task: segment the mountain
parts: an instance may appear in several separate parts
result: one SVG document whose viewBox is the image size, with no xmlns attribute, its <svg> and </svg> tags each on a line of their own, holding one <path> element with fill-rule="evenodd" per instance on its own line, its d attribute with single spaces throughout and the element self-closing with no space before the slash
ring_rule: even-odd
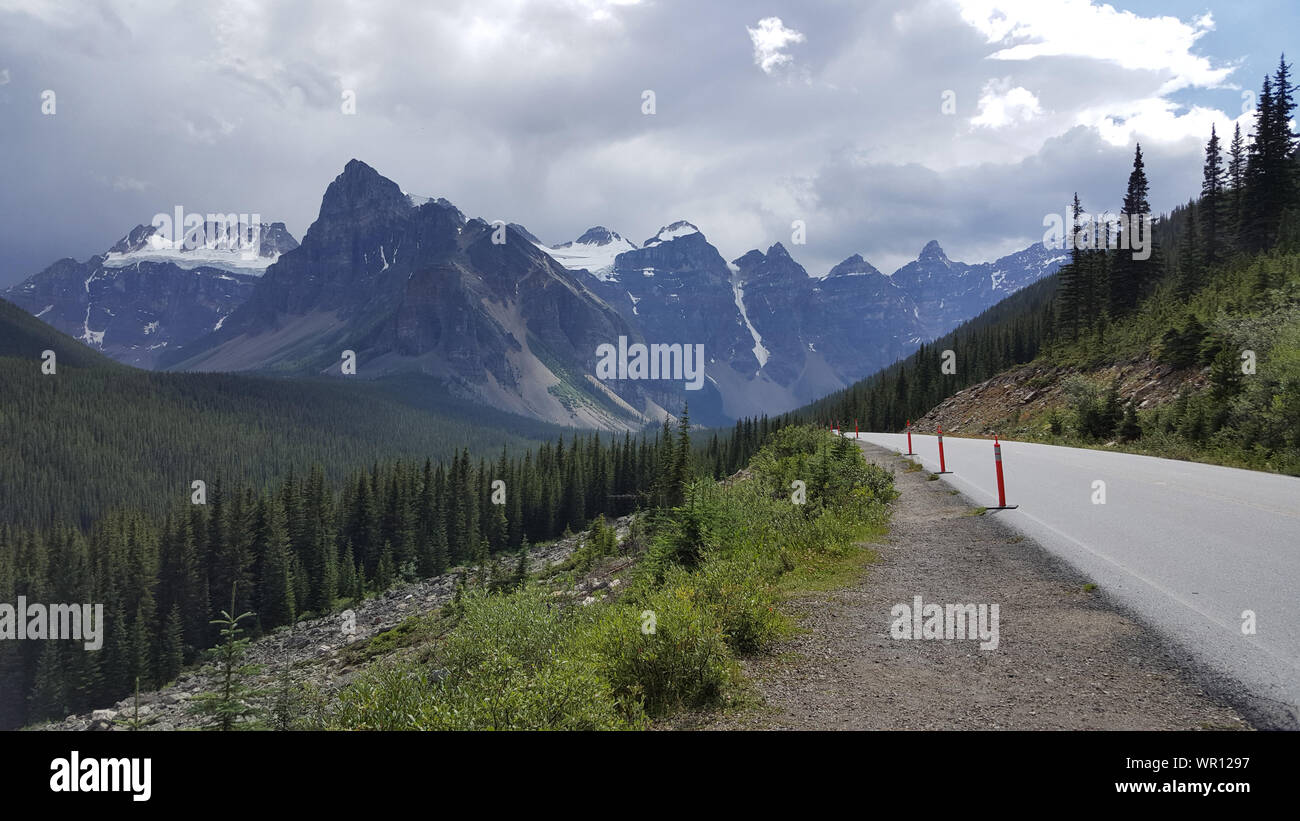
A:
<svg viewBox="0 0 1300 821">
<path fill-rule="evenodd" d="M 677 399 L 690 401 L 692 418 L 723 423 L 741 414 L 761 411 L 762 405 L 752 400 L 750 383 L 760 371 L 762 351 L 744 324 L 731 280 L 731 270 L 717 250 L 693 224 L 678 220 L 666 226 L 638 246 L 603 228 L 592 229 L 570 245 L 585 248 L 628 248 L 615 255 L 612 262 L 594 271 L 571 262 L 583 282 L 617 311 L 629 325 L 637 328 L 647 343 L 701 345 L 705 360 L 706 389 L 698 392 L 680 392 Z"/>
<path fill-rule="evenodd" d="M 681 219 L 639 244 L 604 226 L 593 226 L 571 241 L 548 247 L 522 225 L 469 219 L 446 199 L 411 195 L 364 163 L 353 159 L 324 192 L 318 215 L 300 246 L 279 222 L 240 235 L 219 221 L 188 225 L 180 240 L 169 240 L 163 228 L 139 225 L 104 253 L 82 263 L 62 259 L 5 294 L 28 311 L 117 360 L 140 367 L 206 371 L 257 371 L 292 377 L 342 375 L 343 351 L 353 351 L 361 380 L 411 373 L 431 380 L 444 394 L 556 424 L 613 429 L 634 427 L 690 404 L 694 420 L 724 425 L 741 416 L 779 413 L 837 390 L 899 359 L 1003 298 L 1055 271 L 1066 258 L 1037 244 L 987 264 L 951 261 L 936 241 L 928 242 L 916 259 L 887 276 L 856 253 L 820 277 L 811 277 L 780 242 L 727 261 L 694 224 Z M 689 386 L 687 378 L 599 379 L 600 349 L 632 344 L 701 346 L 706 366 L 702 384 Z"/>
<path fill-rule="evenodd" d="M 316 464 L 334 479 L 377 459 L 449 460 L 466 447 L 477 457 L 493 458 L 507 444 L 512 450 L 561 435 L 564 429 L 446 397 L 429 397 L 400 377 L 365 382 L 333 379 L 270 379 L 247 375 L 150 372 L 122 365 L 49 326 L 15 305 L 0 298 L 0 488 L 0 521 L 37 528 L 56 522 L 86 525 L 109 511 L 129 506 L 157 514 L 188 503 L 190 482 L 202 478 L 210 487 L 219 479 L 260 484 L 295 469 L 303 473 Z M 44 373 L 42 353 L 54 351 L 54 373 Z"/>
<path fill-rule="evenodd" d="M 815 289 L 816 283 L 802 266 L 795 262 L 781 243 L 775 243 L 765 253 L 753 250 L 733 261 L 737 302 L 744 306 L 747 323 L 767 353 L 761 376 L 788 391 L 790 398 L 782 411 L 808 397 L 823 395 L 845 384 L 843 374 L 828 362 L 818 344 L 825 336 L 818 310 L 820 298 Z"/>
<path fill-rule="evenodd" d="M 596 226 L 587 230 L 577 240 L 543 248 L 546 252 L 562 265 L 571 270 L 584 270 L 603 281 L 607 280 L 612 273 L 613 265 L 618 254 L 637 248 L 636 244 L 601 226 Z M 525 231 L 525 237 L 536 244 L 541 243 Z"/>
<path fill-rule="evenodd" d="M 915 302 L 923 339 L 931 339 L 940 336 L 1005 297 L 1057 270 L 1069 257 L 1063 252 L 1049 250 L 1040 242 L 990 263 L 970 264 L 950 260 L 937 241 L 931 240 L 921 251 L 917 259 L 894 272 L 892 278 Z"/>
<path fill-rule="evenodd" d="M 282 255 L 255 284 L 249 298 L 209 335 L 167 353 L 163 365 L 178 370 L 253 370 L 295 375 L 341 375 L 344 350 L 356 353 L 356 375 L 364 380 L 408 372 L 431 377 L 454 395 L 546 421 L 587 427 L 624 429 L 663 414 L 656 391 L 632 380 L 599 381 L 594 377 L 598 346 L 639 336 L 619 314 L 517 229 L 466 218 L 446 200 L 415 199 L 363 162 L 353 159 L 327 188 L 317 217 L 299 247 Z"/>
<path fill-rule="evenodd" d="M 282 254 L 298 246 L 282 223 L 259 224 L 257 244 L 171 242 L 162 238 L 156 226 L 137 225 L 107 251 L 82 262 L 64 258 L 5 292 L 7 298 L 56 328 L 124 363 L 152 369 L 164 351 L 190 342 L 221 325 L 225 318 L 249 297 L 258 276 Z M 215 223 L 205 223 L 208 237 L 217 237 Z"/>
<path fill-rule="evenodd" d="M 1064 260 L 1037 244 L 993 262 L 973 265 L 948 260 L 936 241 L 927 245 L 917 260 L 886 276 L 856 253 L 835 266 L 823 278 L 813 278 L 779 242 L 763 252 L 755 248 L 728 264 L 693 224 L 680 220 L 665 227 L 639 247 L 603 227 L 593 228 L 577 240 L 547 249 L 652 341 L 697 341 L 704 344 L 709 365 L 708 378 L 721 391 L 723 415 L 731 417 L 781 412 L 835 391 L 911 353 L 922 342 L 937 337 L 1015 291 L 1055 271 Z"/>
</svg>

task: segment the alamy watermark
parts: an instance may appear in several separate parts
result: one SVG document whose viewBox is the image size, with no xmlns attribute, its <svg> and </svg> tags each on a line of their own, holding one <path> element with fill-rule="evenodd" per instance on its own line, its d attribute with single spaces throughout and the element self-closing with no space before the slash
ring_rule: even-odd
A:
<svg viewBox="0 0 1300 821">
<path fill-rule="evenodd" d="M 55 604 L 28 603 L 25 596 L 19 596 L 16 604 L 0 603 L 0 640 L 83 640 L 85 650 L 96 651 L 103 646 L 103 604 Z"/>
<path fill-rule="evenodd" d="M 239 252 L 246 259 L 258 259 L 261 249 L 261 215 L 242 213 L 186 213 L 182 206 L 176 205 L 172 214 L 160 212 L 153 217 L 151 224 L 157 231 L 147 240 L 153 250 L 176 250 L 189 251 L 200 249 Z"/>
<path fill-rule="evenodd" d="M 130 794 L 134 802 L 145 802 L 151 799 L 152 758 L 82 758 L 79 751 L 73 749 L 68 756 L 53 759 L 50 764 L 51 775 L 49 783 L 50 792 L 116 792 Z"/>
<path fill-rule="evenodd" d="M 923 604 L 922 596 L 916 595 L 911 605 L 904 603 L 893 606 L 891 612 L 890 636 L 902 640 L 920 639 L 941 640 L 980 640 L 980 650 L 996 650 L 999 643 L 999 604 Z"/>
<path fill-rule="evenodd" d="M 1132 250 L 1134 260 L 1143 261 L 1150 258 L 1152 250 L 1152 219 L 1150 213 L 1136 214 L 1115 214 L 1108 212 L 1096 215 L 1081 211 L 1074 215 L 1072 207 L 1067 207 L 1065 214 L 1050 213 L 1044 216 L 1042 223 L 1046 230 L 1041 241 L 1046 248 L 1054 250 L 1071 250 L 1076 247 L 1082 250 Z M 1077 239 L 1073 225 L 1076 218 L 1079 225 Z"/>
<path fill-rule="evenodd" d="M 628 344 L 626 336 L 619 336 L 617 347 L 609 342 L 598 345 L 596 349 L 597 362 L 595 372 L 597 378 L 603 381 L 612 379 L 655 380 L 684 380 L 686 390 L 700 390 L 704 385 L 704 353 L 702 344 L 667 344 L 655 343 L 648 345 L 641 343 Z"/>
</svg>

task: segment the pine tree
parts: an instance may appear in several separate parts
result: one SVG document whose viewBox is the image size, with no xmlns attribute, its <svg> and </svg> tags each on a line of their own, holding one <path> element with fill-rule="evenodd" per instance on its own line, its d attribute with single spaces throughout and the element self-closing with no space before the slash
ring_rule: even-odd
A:
<svg viewBox="0 0 1300 821">
<path fill-rule="evenodd" d="M 339 573 L 337 594 L 342 597 L 354 597 L 357 589 L 356 565 L 351 543 L 347 542 L 345 546 L 344 553 L 339 563 Z"/>
<path fill-rule="evenodd" d="M 263 630 L 270 630 L 293 622 L 296 610 L 294 583 L 291 572 L 291 562 L 287 535 L 279 508 L 273 499 L 264 497 L 259 507 L 259 550 L 263 553 L 262 574 L 258 586 L 259 598 L 257 616 Z"/>
<path fill-rule="evenodd" d="M 1199 238 L 1201 232 L 1199 226 L 1199 207 L 1194 203 L 1189 203 L 1183 229 L 1179 239 L 1177 273 L 1177 285 L 1176 292 L 1181 300 L 1186 301 L 1199 287 L 1203 262 L 1203 256 Z"/>
<path fill-rule="evenodd" d="M 395 579 L 394 555 L 391 544 L 386 542 L 384 546 L 378 563 L 374 580 L 376 590 L 382 592 L 391 587 Z"/>
<path fill-rule="evenodd" d="M 1077 339 L 1081 323 L 1084 297 L 1087 284 L 1083 261 L 1083 250 L 1080 246 L 1084 242 L 1080 216 L 1082 210 L 1077 191 L 1072 201 L 1071 248 L 1071 261 L 1061 268 L 1058 274 L 1059 284 L 1059 305 L 1058 314 L 1061 324 L 1062 333 L 1072 340 Z M 898 379 L 899 391 L 905 391 L 901 370 Z M 890 419 L 890 427 L 896 427 L 896 420 Z"/>
<path fill-rule="evenodd" d="M 1112 318 L 1121 317 L 1136 308 L 1144 286 L 1149 277 L 1149 260 L 1135 260 L 1131 251 L 1135 238 L 1131 235 L 1137 228 L 1139 220 L 1150 215 L 1150 207 L 1148 201 L 1148 186 L 1140 144 L 1135 147 L 1133 168 L 1130 174 L 1121 212 L 1121 233 L 1118 251 L 1113 258 L 1109 275 L 1109 313 Z M 1145 241 L 1153 243 L 1153 238 L 1149 235 Z M 1126 241 L 1124 232 L 1128 232 Z"/>
<path fill-rule="evenodd" d="M 67 702 L 60 648 L 57 642 L 46 641 L 39 643 L 42 645 L 38 659 L 33 687 L 28 703 L 28 715 L 30 719 L 42 719 L 61 718 L 67 715 Z"/>
<path fill-rule="evenodd" d="M 173 681 L 181 671 L 184 661 L 183 620 L 179 603 L 172 605 L 165 620 L 161 645 L 158 655 L 158 669 L 157 680 L 160 685 Z"/>
<path fill-rule="evenodd" d="M 684 404 L 682 414 L 679 420 L 676 446 L 673 461 L 669 506 L 675 506 L 680 505 L 684 499 L 686 487 L 690 478 L 691 443 L 690 438 L 689 406 Z"/>
<path fill-rule="evenodd" d="M 253 724 L 252 720 L 259 712 L 252 703 L 259 693 L 246 683 L 248 678 L 257 672 L 257 666 L 244 663 L 249 643 L 249 639 L 241 637 L 243 630 L 239 623 L 252 616 L 250 611 L 234 616 L 233 609 L 221 611 L 220 617 L 213 620 L 222 641 L 216 654 L 219 680 L 218 690 L 201 694 L 192 701 L 191 711 L 209 719 L 211 729 L 226 731 Z M 238 600 L 236 591 L 232 589 L 231 604 Z"/>
<path fill-rule="evenodd" d="M 1225 241 L 1225 227 L 1228 217 L 1228 202 L 1225 195 L 1227 181 L 1216 130 L 1212 123 L 1211 136 L 1206 146 L 1201 193 L 1201 200 L 1199 204 L 1200 252 L 1204 265 L 1214 265 L 1222 258 Z"/>
<path fill-rule="evenodd" d="M 1243 206 L 1245 194 L 1246 168 L 1246 158 L 1245 147 L 1241 132 L 1240 124 L 1235 124 L 1233 137 L 1230 146 L 1227 168 L 1228 202 L 1228 215 L 1225 233 L 1235 248 L 1238 244 L 1243 222 Z"/>
</svg>

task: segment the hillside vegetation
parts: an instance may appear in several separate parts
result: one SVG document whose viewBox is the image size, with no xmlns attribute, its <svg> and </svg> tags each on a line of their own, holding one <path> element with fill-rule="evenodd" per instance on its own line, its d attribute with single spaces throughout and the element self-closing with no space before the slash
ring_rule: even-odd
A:
<svg viewBox="0 0 1300 821">
<path fill-rule="evenodd" d="M 1282 61 L 1262 89 L 1254 131 L 1247 140 L 1238 129 L 1225 155 L 1215 132 L 1209 138 L 1200 197 L 1153 222 L 1153 252 L 1147 260 L 1113 240 L 1114 227 L 1088 218 L 1077 198 L 1069 239 L 1072 259 L 1058 274 L 1019 293 L 903 361 L 799 412 L 820 422 L 857 422 L 867 430 L 902 430 L 908 420 L 988 434 L 996 433 L 1065 444 L 1111 446 L 1146 453 L 1300 474 L 1300 264 L 1300 159 L 1290 125 L 1294 104 L 1289 65 Z M 1140 145 L 1123 200 L 1121 216 L 1148 214 L 1148 187 Z"/>
<path fill-rule="evenodd" d="M 405 659 L 378 662 L 342 691 L 337 701 L 315 716 L 316 726 L 334 729 L 424 730 L 539 729 L 637 729 L 680 708 L 703 707 L 731 702 L 741 690 L 736 656 L 760 651 L 790 628 L 778 607 L 784 593 L 813 586 L 865 556 L 863 541 L 881 534 L 894 493 L 891 474 L 866 463 L 857 447 L 806 426 L 780 429 L 755 457 L 746 473 L 732 482 L 692 481 L 680 504 L 652 518 L 646 533 L 619 546 L 597 534 L 591 542 L 599 554 L 640 554 L 639 564 L 604 598 L 564 605 L 548 579 L 530 581 L 509 592 L 469 592 L 436 622 L 425 622 L 425 643 Z M 790 486 L 797 478 L 806 484 L 806 501 L 794 503 Z M 607 532 L 599 521 L 594 534 Z"/>
<path fill-rule="evenodd" d="M 115 363 L 6 302 L 0 301 L 0 522 L 28 527 L 73 524 L 85 528 L 107 511 L 127 507 L 157 514 L 190 497 L 192 480 L 248 482 L 258 486 L 287 474 L 291 467 L 320 464 L 328 479 L 337 480 L 360 465 L 391 459 L 447 459 L 466 447 L 478 456 L 498 451 L 503 445 L 519 449 L 557 435 L 562 429 L 444 396 L 418 395 L 397 377 L 389 381 L 287 380 L 224 374 L 177 374 L 142 371 Z M 55 373 L 42 373 L 42 354 L 47 349 L 55 352 Z"/>
</svg>

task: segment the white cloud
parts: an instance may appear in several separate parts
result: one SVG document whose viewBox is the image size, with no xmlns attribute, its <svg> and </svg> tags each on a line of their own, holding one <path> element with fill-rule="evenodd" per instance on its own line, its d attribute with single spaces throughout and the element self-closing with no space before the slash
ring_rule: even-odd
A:
<svg viewBox="0 0 1300 821">
<path fill-rule="evenodd" d="M 1215 28 L 1212 16 L 1207 13 L 1188 22 L 1170 16 L 1144 17 L 1090 0 L 957 0 L 963 19 L 986 36 L 988 43 L 1000 45 L 1000 49 L 988 56 L 992 59 L 1024 61 L 1042 57 L 1078 57 L 1113 63 L 1125 69 L 1157 72 L 1166 78 L 1161 91 L 1167 93 L 1190 86 L 1218 87 L 1232 71 L 1231 67 L 1215 67 L 1209 59 L 1191 52 L 1198 39 Z"/>
<path fill-rule="evenodd" d="M 970 120 L 972 126 L 996 129 L 1020 122 L 1027 122 L 1043 112 L 1037 96 L 1024 87 L 1019 86 L 1011 87 L 1009 78 L 989 80 L 984 86 L 978 103 L 979 113 Z"/>
<path fill-rule="evenodd" d="M 765 73 L 770 74 L 778 68 L 793 62 L 793 58 L 784 52 L 785 48 L 791 44 L 804 42 L 805 36 L 800 32 L 786 27 L 779 17 L 768 17 L 758 21 L 757 28 L 746 28 L 753 44 L 754 61 Z"/>
</svg>

